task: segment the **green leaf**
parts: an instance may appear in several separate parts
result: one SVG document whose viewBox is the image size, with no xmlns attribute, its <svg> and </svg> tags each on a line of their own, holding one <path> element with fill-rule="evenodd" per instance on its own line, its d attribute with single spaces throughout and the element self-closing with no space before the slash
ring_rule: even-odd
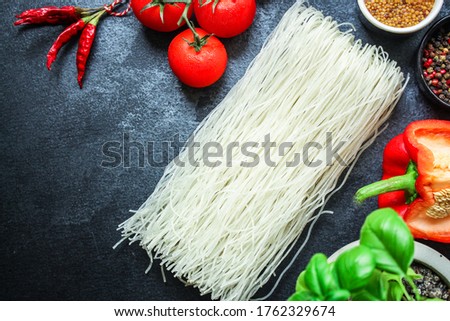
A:
<svg viewBox="0 0 450 321">
<path fill-rule="evenodd" d="M 389 283 L 388 281 L 387 300 L 390 301 L 399 301 L 403 298 L 404 292 L 404 287 L 399 284 L 398 282 L 394 281 L 390 281 Z"/>
<path fill-rule="evenodd" d="M 350 299 L 351 294 L 348 290 L 342 289 L 338 289 L 330 292 L 329 293 L 325 298 L 326 301 L 346 301 Z"/>
<path fill-rule="evenodd" d="M 382 272 L 376 269 L 375 269 L 370 279 L 364 289 L 352 295 L 352 299 L 355 301 L 387 301 L 387 284 Z"/>
<path fill-rule="evenodd" d="M 364 287 L 367 285 L 375 269 L 375 260 L 371 251 L 366 247 L 360 245 L 341 254 L 337 259 L 334 265 L 334 269 L 341 287 L 350 291 L 355 291 Z"/>
<path fill-rule="evenodd" d="M 365 290 L 360 290 L 362 291 L 358 291 L 352 294 L 352 301 L 382 301 L 377 297 L 373 295 L 369 292 Z"/>
<path fill-rule="evenodd" d="M 305 270 L 303 280 L 299 280 L 304 283 L 309 290 L 315 294 L 320 298 L 324 298 L 330 290 L 338 289 L 337 284 L 331 269 L 327 261 L 327 257 L 321 253 L 317 253 L 312 257 Z M 300 288 L 302 285 L 300 282 Z"/>
<path fill-rule="evenodd" d="M 387 300 L 392 301 L 399 301 L 404 299 L 409 301 L 413 300 L 413 299 L 406 289 L 405 285 L 403 281 L 404 277 L 399 275 L 386 272 L 383 272 L 383 277 L 385 281 L 387 288 L 387 292 L 388 296 Z M 409 278 L 407 275 L 405 279 Z"/>
<path fill-rule="evenodd" d="M 423 278 L 423 276 L 419 274 L 416 273 L 412 268 L 408 268 L 407 272 L 407 276 L 408 276 L 413 280 L 418 280 Z"/>
<path fill-rule="evenodd" d="M 303 271 L 299 276 L 296 283 L 296 292 L 298 292 L 308 290 L 308 288 L 305 283 L 305 271 Z"/>
<path fill-rule="evenodd" d="M 321 299 L 316 296 L 315 295 L 315 294 L 309 291 L 301 291 L 295 293 L 287 299 L 289 300 L 287 301 L 321 301 Z"/>
<path fill-rule="evenodd" d="M 414 248 L 414 240 L 407 226 L 404 222 L 393 209 L 388 208 L 375 211 L 368 216 L 362 227 L 360 237 L 360 244 L 370 248 L 374 255 L 377 267 L 382 270 L 403 276 L 405 276 L 408 268 L 413 260 Z"/>
<path fill-rule="evenodd" d="M 387 272 L 383 272 L 383 277 L 387 283 L 388 282 L 393 281 L 399 283 L 399 284 L 403 284 L 402 279 L 402 277 L 396 274 L 389 273 Z"/>
</svg>

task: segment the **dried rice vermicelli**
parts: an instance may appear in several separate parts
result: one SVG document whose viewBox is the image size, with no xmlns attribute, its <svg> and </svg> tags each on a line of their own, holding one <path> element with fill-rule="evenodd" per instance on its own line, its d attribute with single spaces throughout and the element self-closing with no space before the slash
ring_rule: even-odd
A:
<svg viewBox="0 0 450 321">
<path fill-rule="evenodd" d="M 305 6 L 301 0 L 293 5 L 286 13 L 242 78 L 222 101 L 198 127 L 192 139 L 176 159 L 168 165 L 163 176 L 152 194 L 133 216 L 119 226 L 124 239 L 139 243 L 151 257 L 160 259 L 166 268 L 185 282 L 198 288 L 202 294 L 211 293 L 212 299 L 233 300 L 248 300 L 268 281 L 312 217 L 322 210 L 329 193 L 335 190 L 339 177 L 347 167 L 335 158 L 326 163 L 326 148 L 309 148 L 309 160 L 322 160 L 321 166 L 314 166 L 303 161 L 293 167 L 289 165 L 311 141 L 325 146 L 331 136 L 334 143 L 344 142 L 339 150 L 339 157 L 348 165 L 355 161 L 360 150 L 372 142 L 382 124 L 387 120 L 403 90 L 404 76 L 394 61 L 389 60 L 382 48 L 367 45 L 355 40 L 351 32 L 341 32 L 337 23 L 314 8 Z M 261 161 L 255 166 L 241 166 L 250 158 L 237 148 L 231 150 L 232 161 L 209 167 L 204 163 L 202 146 L 210 142 L 216 142 L 225 149 L 232 143 L 262 142 L 268 134 L 277 147 L 284 142 L 292 143 L 280 154 L 276 148 L 270 149 L 270 157 L 275 165 L 271 167 L 264 159 L 267 149 L 260 145 L 250 149 Z M 199 143 L 200 147 L 192 150 L 193 142 Z M 192 164 L 192 159 L 197 160 L 199 165 Z"/>
</svg>

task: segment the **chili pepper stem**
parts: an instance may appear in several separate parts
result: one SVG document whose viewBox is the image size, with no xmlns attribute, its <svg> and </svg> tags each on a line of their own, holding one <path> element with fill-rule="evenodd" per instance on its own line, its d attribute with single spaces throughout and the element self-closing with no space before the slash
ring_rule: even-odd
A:
<svg viewBox="0 0 450 321">
<path fill-rule="evenodd" d="M 410 162 L 407 169 L 406 174 L 400 176 L 396 176 L 388 179 L 379 181 L 363 187 L 358 190 L 355 195 L 355 200 L 357 203 L 361 203 L 367 199 L 373 197 L 389 192 L 403 190 L 405 191 L 406 195 L 405 195 L 407 204 L 411 203 L 415 199 L 417 198 L 417 194 L 415 186 L 415 183 L 418 176 L 417 166 L 412 162 Z"/>
<path fill-rule="evenodd" d="M 91 23 L 89 24 L 97 25 L 102 16 L 107 12 L 103 9 L 102 9 L 95 12 L 88 17 L 85 18 L 89 19 L 85 21 L 87 22 Z"/>
<path fill-rule="evenodd" d="M 82 17 L 84 17 L 92 16 L 98 13 L 103 10 L 104 10 L 103 7 L 98 7 L 96 8 L 81 8 L 80 7 L 79 12 Z"/>
</svg>

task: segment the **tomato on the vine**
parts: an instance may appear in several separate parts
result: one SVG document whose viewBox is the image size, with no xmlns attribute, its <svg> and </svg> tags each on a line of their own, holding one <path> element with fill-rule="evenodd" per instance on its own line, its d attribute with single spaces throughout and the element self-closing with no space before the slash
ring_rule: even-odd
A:
<svg viewBox="0 0 450 321">
<path fill-rule="evenodd" d="M 199 0 L 194 0 L 194 11 L 198 24 L 205 30 L 219 37 L 226 38 L 235 36 L 243 32 L 250 27 L 254 19 L 256 11 L 256 0 L 201 0 L 202 5 Z"/>
<path fill-rule="evenodd" d="M 182 32 L 173 39 L 169 46 L 168 53 L 169 64 L 174 74 L 178 77 L 180 81 L 189 86 L 197 88 L 201 88 L 211 85 L 221 78 L 225 71 L 227 62 L 227 54 L 224 46 L 219 39 L 214 36 L 208 35 L 207 32 L 199 28 L 195 28 L 199 38 L 196 40 L 192 31 L 188 29 Z"/>
<path fill-rule="evenodd" d="M 179 28 L 181 25 L 186 24 L 184 20 L 179 26 L 178 23 L 182 15 L 186 5 L 185 3 L 164 3 L 160 0 L 131 0 L 131 6 L 137 19 L 145 26 L 156 31 L 167 32 L 173 31 Z M 193 9 L 191 5 L 186 16 L 189 18 L 192 16 Z M 145 8 L 148 4 L 151 7 Z"/>
</svg>

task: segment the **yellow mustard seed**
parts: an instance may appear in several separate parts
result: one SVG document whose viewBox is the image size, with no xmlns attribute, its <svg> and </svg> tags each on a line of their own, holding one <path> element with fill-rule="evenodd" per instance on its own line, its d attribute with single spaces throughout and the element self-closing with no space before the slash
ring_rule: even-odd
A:
<svg viewBox="0 0 450 321">
<path fill-rule="evenodd" d="M 393 27 L 402 28 L 413 26 L 419 23 L 427 17 L 434 5 L 435 0 L 365 0 L 365 3 L 368 10 L 373 17 L 382 23 Z"/>
</svg>

